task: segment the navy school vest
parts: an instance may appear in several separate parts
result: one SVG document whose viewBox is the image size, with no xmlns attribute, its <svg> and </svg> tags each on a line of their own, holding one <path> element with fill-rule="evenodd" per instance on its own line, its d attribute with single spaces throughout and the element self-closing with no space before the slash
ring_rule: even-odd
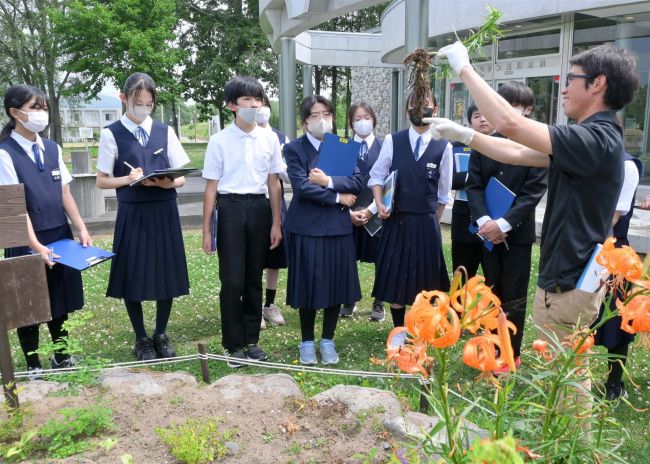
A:
<svg viewBox="0 0 650 464">
<path fill-rule="evenodd" d="M 141 167 L 145 176 L 158 169 L 169 169 L 170 165 L 167 153 L 168 126 L 157 121 L 153 121 L 151 131 L 147 144 L 144 148 L 135 136 L 118 120 L 107 127 L 112 133 L 117 145 L 118 154 L 114 164 L 113 177 L 120 177 L 129 175 L 131 169 L 126 166 L 125 162 L 135 167 Z M 135 186 L 131 188 L 127 185 L 116 189 L 117 201 L 131 203 L 138 202 L 159 201 L 175 199 L 177 195 L 175 189 L 166 189 L 155 187 Z"/>
<path fill-rule="evenodd" d="M 619 218 L 613 229 L 613 234 L 617 241 L 616 246 L 630 245 L 627 236 L 632 215 L 633 215 L 636 192 L 635 190 L 630 208 L 627 214 Z M 643 166 L 641 161 L 626 152 L 624 155 L 624 161 L 633 161 L 639 172 L 639 177 L 642 177 Z"/>
<path fill-rule="evenodd" d="M 276 135 L 277 136 L 281 147 L 284 145 L 287 139 L 286 135 L 282 132 L 274 128 L 271 128 L 272 130 Z"/>
<path fill-rule="evenodd" d="M 57 228 L 67 223 L 62 200 L 62 193 L 61 174 L 59 170 L 59 154 L 57 144 L 47 139 L 42 139 L 44 146 L 44 170 L 40 171 L 37 166 L 18 143 L 11 136 L 0 143 L 0 148 L 6 151 L 10 156 L 18 178 L 18 182 L 24 184 L 26 207 L 35 232 Z"/>
<path fill-rule="evenodd" d="M 367 154 L 367 159 L 364 161 L 358 158 L 357 161 L 357 165 L 361 173 L 362 177 L 367 177 L 374 164 L 377 160 L 380 152 L 383 140 L 382 140 L 375 136 L 375 140 L 373 144 L 370 148 Z"/>
<path fill-rule="evenodd" d="M 393 157 L 390 171 L 398 170 L 397 179 L 397 186 L 395 200 L 395 207 L 397 212 L 420 214 L 435 213 L 438 206 L 438 183 L 440 176 L 440 165 L 444 151 L 449 141 L 442 139 L 437 141 L 432 138 L 423 154 L 417 162 L 414 157 L 409 138 L 409 129 L 392 134 L 393 142 Z"/>
</svg>

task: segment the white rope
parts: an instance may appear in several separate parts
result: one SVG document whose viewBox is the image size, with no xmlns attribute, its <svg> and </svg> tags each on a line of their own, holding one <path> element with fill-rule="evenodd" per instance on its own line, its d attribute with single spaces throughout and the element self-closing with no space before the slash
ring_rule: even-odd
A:
<svg viewBox="0 0 650 464">
<path fill-rule="evenodd" d="M 320 374 L 346 376 L 362 378 L 412 379 L 417 379 L 421 385 L 432 382 L 417 375 L 375 371 L 349 370 L 312 366 L 286 364 L 248 359 L 236 359 L 238 364 L 263 367 L 269 369 L 299 372 L 308 372 Z M 173 358 L 158 359 L 149 361 L 134 361 L 114 363 L 99 367 L 91 368 L 76 367 L 55 369 L 43 369 L 39 375 L 50 377 L 55 377 L 77 372 L 83 368 L 93 372 L 118 369 L 171 364 L 196 360 L 212 360 L 224 362 L 232 361 L 232 357 L 209 353 L 203 354 L 197 354 L 180 356 Z M 497 416 L 494 412 L 482 407 L 474 401 L 448 388 L 448 392 L 460 399 L 469 403 L 492 416 Z M 15 379 L 28 378 L 34 372 L 26 371 L 19 371 L 14 374 Z"/>
</svg>

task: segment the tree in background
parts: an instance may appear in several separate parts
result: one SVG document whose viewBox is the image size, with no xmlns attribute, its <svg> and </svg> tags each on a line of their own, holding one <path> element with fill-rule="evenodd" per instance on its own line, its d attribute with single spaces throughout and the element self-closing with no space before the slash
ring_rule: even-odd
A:
<svg viewBox="0 0 650 464">
<path fill-rule="evenodd" d="M 202 117 L 207 117 L 218 112 L 222 128 L 230 112 L 225 109 L 223 90 L 227 82 L 236 75 L 249 75 L 264 82 L 269 93 L 273 95 L 277 92 L 278 72 L 278 60 L 259 24 L 258 13 L 259 9 L 258 0 L 189 0 L 181 7 L 180 14 L 182 19 L 181 34 L 179 40 L 181 48 L 187 52 L 182 75 L 182 83 L 186 89 L 185 96 L 194 100 Z"/>
<path fill-rule="evenodd" d="M 179 25 L 176 0 L 72 0 L 66 10 L 51 12 L 55 31 L 61 39 L 61 49 L 64 53 L 61 68 L 69 77 L 69 86 L 64 89 L 65 95 L 83 95 L 87 100 L 97 96 L 106 84 L 112 84 L 118 88 L 122 87 L 127 77 L 134 72 L 144 72 L 151 75 L 160 91 L 158 98 L 160 104 L 171 103 L 172 125 L 178 130 L 176 103 L 184 89 L 181 82 L 178 67 L 186 52 L 179 47 L 176 38 L 176 30 Z"/>
<path fill-rule="evenodd" d="M 44 90 L 48 97 L 50 118 L 49 137 L 60 144 L 62 143 L 61 122 L 59 112 L 60 98 L 69 83 L 70 73 L 61 71 L 60 64 L 65 56 L 61 46 L 63 38 L 53 27 L 52 16 L 54 12 L 66 13 L 69 0 L 0 0 L 0 86 L 5 87 L 23 83 L 33 85 Z"/>
<path fill-rule="evenodd" d="M 339 107 L 339 87 L 342 76 L 344 80 L 343 86 L 345 92 L 344 97 L 345 119 L 345 135 L 348 136 L 347 109 L 351 104 L 351 94 L 350 89 L 351 69 L 348 67 L 341 70 L 339 66 L 314 66 L 315 88 L 315 93 L 318 94 L 328 87 L 328 79 L 331 83 L 331 100 L 335 109 Z M 379 26 L 381 15 L 389 2 L 383 4 L 361 10 L 355 11 L 341 17 L 335 18 L 320 25 L 314 29 L 325 31 L 352 32 L 360 32 L 369 30 Z M 334 120 L 334 132 L 338 131 Z"/>
</svg>

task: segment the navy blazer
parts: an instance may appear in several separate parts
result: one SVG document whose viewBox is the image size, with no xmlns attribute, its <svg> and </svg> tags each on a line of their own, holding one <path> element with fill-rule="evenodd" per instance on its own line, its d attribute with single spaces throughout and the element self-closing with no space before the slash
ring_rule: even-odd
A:
<svg viewBox="0 0 650 464">
<path fill-rule="evenodd" d="M 287 173 L 292 186 L 293 194 L 286 216 L 284 227 L 289 232 L 302 235 L 315 236 L 329 236 L 346 235 L 352 233 L 352 224 L 348 208 L 336 202 L 337 193 L 346 193 L 359 194 L 362 188 L 362 176 L 357 166 L 352 176 L 332 176 L 333 189 L 322 187 L 311 182 L 308 178 L 310 170 L 316 166 L 319 154 L 305 135 L 283 146 L 284 157 L 287 165 Z"/>
</svg>

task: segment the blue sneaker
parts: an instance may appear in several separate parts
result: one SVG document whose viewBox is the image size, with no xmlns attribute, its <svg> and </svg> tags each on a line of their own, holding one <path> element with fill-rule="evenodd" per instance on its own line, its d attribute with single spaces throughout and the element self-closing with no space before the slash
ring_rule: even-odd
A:
<svg viewBox="0 0 650 464">
<path fill-rule="evenodd" d="M 299 360 L 301 364 L 306 365 L 313 365 L 317 364 L 317 360 L 315 346 L 315 341 L 305 341 L 300 343 L 299 348 Z"/>
<path fill-rule="evenodd" d="M 320 343 L 320 351 L 323 365 L 333 365 L 339 363 L 339 357 L 335 349 L 334 340 L 322 339 Z"/>
</svg>

